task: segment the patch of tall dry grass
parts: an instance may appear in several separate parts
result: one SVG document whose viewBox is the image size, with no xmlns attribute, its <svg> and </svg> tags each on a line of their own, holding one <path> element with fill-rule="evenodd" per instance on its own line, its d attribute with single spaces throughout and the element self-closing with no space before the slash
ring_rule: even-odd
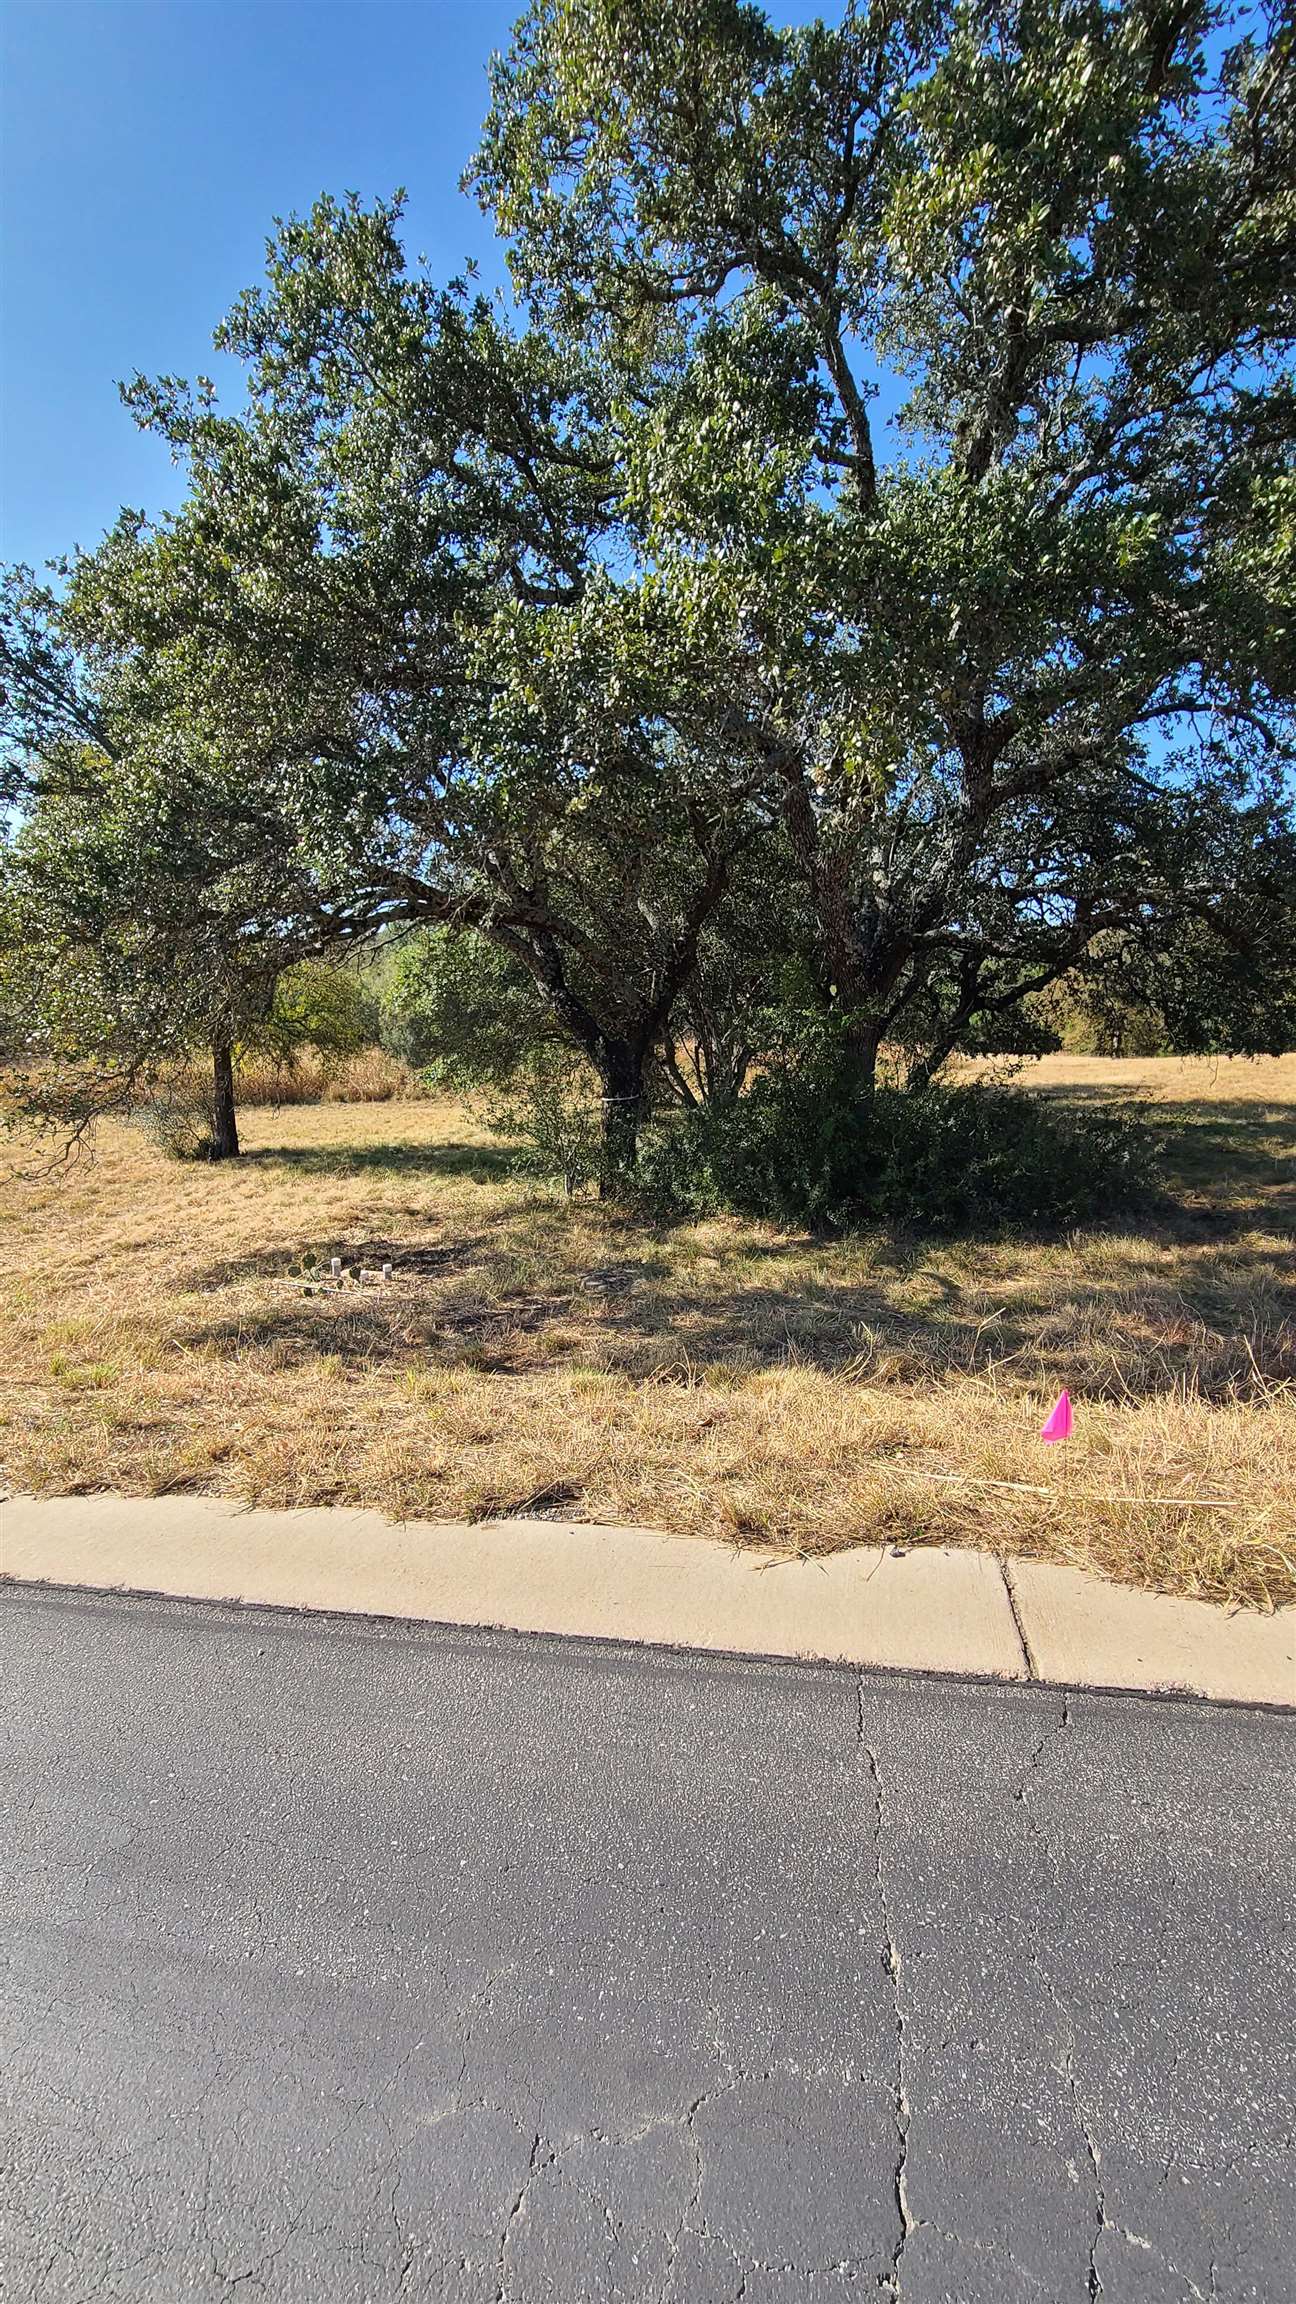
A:
<svg viewBox="0 0 1296 2304">
<path fill-rule="evenodd" d="M 540 1196 L 510 1173 L 508 1154 L 449 1104 L 340 1105 L 249 1111 L 237 1167 L 176 1168 L 124 1129 L 105 1130 L 95 1158 L 11 1181 L 0 1218 L 6 1356 L 0 1387 L 0 1454 L 16 1486 L 215 1489 L 268 1503 L 357 1502 L 432 1517 L 523 1511 L 637 1521 L 811 1553 L 858 1541 L 955 1542 L 1076 1562 L 1158 1588 L 1265 1607 L 1296 1597 L 1296 1059 L 1198 1074 L 1057 1058 L 1034 1075 L 1058 1093 L 1152 1094 L 1172 1140 L 1178 1205 L 1137 1233 L 1095 1230 L 1054 1242 L 925 1242 L 884 1235 L 830 1245 L 731 1220 L 658 1235 L 590 1204 Z M 356 1266 L 394 1262 L 393 1281 L 308 1294 L 308 1269 L 335 1253 Z M 1062 1383 L 1077 1405 L 1074 1441 L 1045 1449 L 1037 1428 Z"/>
<path fill-rule="evenodd" d="M 237 1103 L 240 1109 L 334 1103 L 411 1101 L 424 1094 L 419 1077 L 407 1065 L 375 1046 L 341 1056 L 331 1056 L 307 1045 L 296 1051 L 290 1060 L 278 1062 L 263 1054 L 240 1057 L 236 1074 Z M 185 1095 L 204 1101 L 209 1091 L 208 1068 L 195 1064 L 179 1069 L 175 1082 Z"/>
</svg>

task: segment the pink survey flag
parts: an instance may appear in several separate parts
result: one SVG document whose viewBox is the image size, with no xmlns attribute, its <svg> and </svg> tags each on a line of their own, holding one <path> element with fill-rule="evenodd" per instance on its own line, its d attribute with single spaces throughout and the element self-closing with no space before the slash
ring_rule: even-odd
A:
<svg viewBox="0 0 1296 2304">
<path fill-rule="evenodd" d="M 1073 1416 L 1068 1392 L 1063 1389 L 1043 1426 L 1040 1436 L 1044 1442 L 1060 1441 L 1069 1437 L 1072 1431 Z"/>
</svg>

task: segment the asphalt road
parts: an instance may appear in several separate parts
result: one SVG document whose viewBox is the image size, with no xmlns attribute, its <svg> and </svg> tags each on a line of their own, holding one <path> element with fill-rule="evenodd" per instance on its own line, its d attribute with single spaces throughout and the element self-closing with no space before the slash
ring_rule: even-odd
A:
<svg viewBox="0 0 1296 2304">
<path fill-rule="evenodd" d="M 1292 1955 L 1294 1722 L 1264 1713 L 694 1658 L 569 1643 L 8 1588 L 0 1598 L 6 1812 L 0 2280 L 8 2299 L 385 2299 L 807 2304 L 846 2297 L 1159 2304 L 1296 2297 Z"/>
</svg>

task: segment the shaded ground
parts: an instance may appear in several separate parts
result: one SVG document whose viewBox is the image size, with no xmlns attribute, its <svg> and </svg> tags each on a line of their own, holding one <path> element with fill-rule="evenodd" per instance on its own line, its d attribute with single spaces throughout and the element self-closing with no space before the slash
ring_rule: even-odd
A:
<svg viewBox="0 0 1296 2304">
<path fill-rule="evenodd" d="M 436 1516 L 546 1508 L 664 1524 L 808 1550 L 872 1538 L 977 1542 L 1089 1563 L 1136 1581 L 1263 1604 L 1296 1594 L 1296 1057 L 1249 1067 L 1051 1060 L 1034 1074 L 1045 1094 L 1142 1098 L 1167 1138 L 1172 1200 L 1137 1231 L 1099 1230 L 1048 1242 L 907 1239 L 886 1234 L 831 1246 L 733 1220 L 656 1235 L 597 1208 L 539 1194 L 517 1175 L 512 1154 L 453 1105 L 362 1104 L 252 1111 L 244 1123 L 250 1155 L 234 1170 L 176 1167 L 127 1131 L 106 1132 L 95 1159 L 11 1182 L 0 1218 L 7 1363 L 0 1380 L 0 1448 L 10 1479 L 26 1487 L 218 1488 L 267 1503 L 357 1502 Z M 1076 1439 L 1062 1452 L 1039 1447 L 1042 1413 L 1064 1383 L 1078 1407 Z M 329 1291 L 312 1284 L 334 1254 L 355 1269 L 393 1263 L 393 1279 Z"/>
<path fill-rule="evenodd" d="M 1296 1893 L 1289 1821 L 1296 1733 L 1290 1720 L 1235 1709 L 902 1679 L 213 1608 L 12 1590 L 0 1600 L 0 1700 L 8 1837 L 0 1893 L 13 1920 L 2 1990 L 0 2244 L 16 2298 L 216 2299 L 235 2289 L 293 2304 L 404 2298 L 454 2304 L 818 2304 L 855 2295 L 925 2304 L 1288 2304 L 1296 2292 L 1296 2191 L 1289 2128 L 1296 2073 L 1287 1945 Z"/>
</svg>

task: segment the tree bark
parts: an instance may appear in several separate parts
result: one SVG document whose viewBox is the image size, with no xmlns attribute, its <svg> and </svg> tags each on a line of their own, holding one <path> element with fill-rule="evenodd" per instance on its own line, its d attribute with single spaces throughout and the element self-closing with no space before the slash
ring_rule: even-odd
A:
<svg viewBox="0 0 1296 2304">
<path fill-rule="evenodd" d="M 882 1034 L 880 1025 L 868 1019 L 858 1018 L 849 1023 L 845 1036 L 845 1046 L 849 1059 L 853 1081 L 862 1090 L 871 1093 L 875 1085 L 877 1066 Z"/>
<path fill-rule="evenodd" d="M 239 1156 L 234 1086 L 232 1051 L 228 1044 L 213 1049 L 212 1159 L 221 1160 Z"/>
<path fill-rule="evenodd" d="M 602 1092 L 602 1170 L 599 1196 L 606 1198 L 614 1195 L 618 1181 L 624 1179 L 635 1167 L 645 1098 L 645 1050 L 632 1041 L 603 1040 L 598 1061 Z"/>
</svg>

